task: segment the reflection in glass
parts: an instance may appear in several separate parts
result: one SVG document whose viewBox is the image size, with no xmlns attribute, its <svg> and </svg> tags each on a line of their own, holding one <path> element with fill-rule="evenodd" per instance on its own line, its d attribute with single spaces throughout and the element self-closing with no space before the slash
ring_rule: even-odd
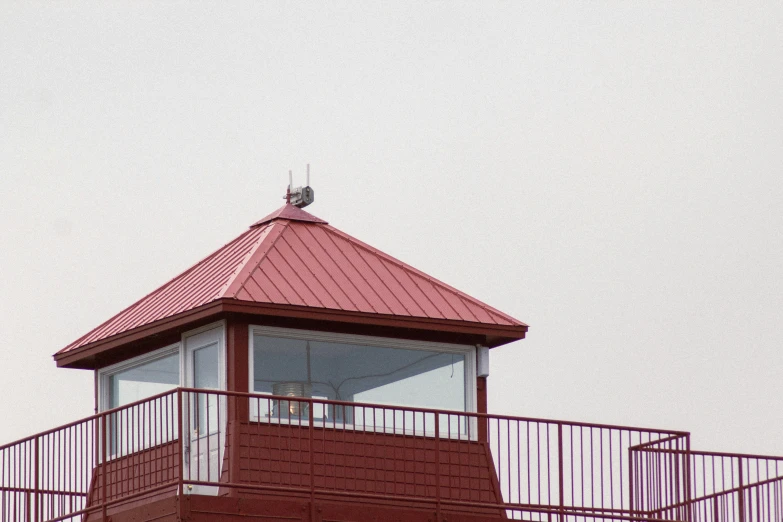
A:
<svg viewBox="0 0 783 522">
<path fill-rule="evenodd" d="M 343 401 L 465 411 L 465 358 L 464 354 L 282 338 L 255 335 L 253 340 L 254 366 L 253 390 L 258 393 L 295 397 L 309 397 Z M 434 422 L 422 414 L 405 413 L 376 409 L 372 411 L 349 407 L 327 407 L 315 403 L 313 414 L 314 419 L 329 422 L 379 426 L 384 425 L 405 426 L 420 432 L 426 422 L 434 430 Z M 269 405 L 259 401 L 257 418 L 293 418 L 307 419 L 306 402 L 281 400 Z"/>
<path fill-rule="evenodd" d="M 193 351 L 193 380 L 195 388 L 219 390 L 219 359 L 218 344 L 215 343 Z M 195 413 L 194 428 L 201 434 L 215 433 L 218 428 L 218 399 L 217 395 L 198 394 L 197 409 Z"/>
<path fill-rule="evenodd" d="M 122 371 L 109 376 L 109 409 L 114 408 L 152 396 L 176 388 L 180 383 L 179 368 L 179 355 L 175 353 Z"/>
<path fill-rule="evenodd" d="M 168 442 L 178 437 L 178 425 L 170 420 L 170 413 L 175 407 L 175 401 L 170 395 L 160 399 L 121 410 L 108 418 L 108 451 L 111 456 L 126 455 L 150 447 Z M 108 377 L 108 405 L 111 410 L 176 388 L 180 383 L 179 366 L 179 353 L 174 353 L 113 374 Z"/>
</svg>

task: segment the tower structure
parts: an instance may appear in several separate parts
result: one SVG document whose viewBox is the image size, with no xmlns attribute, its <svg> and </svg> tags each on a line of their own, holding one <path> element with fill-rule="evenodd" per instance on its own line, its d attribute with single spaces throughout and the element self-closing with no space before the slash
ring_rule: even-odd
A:
<svg viewBox="0 0 783 522">
<path fill-rule="evenodd" d="M 287 203 L 178 276 L 54 354 L 57 366 L 95 371 L 97 415 L 0 447 L 0 521 L 263 521 L 282 520 L 358 522 L 380 520 L 475 522 L 486 520 L 780 520 L 783 513 L 783 458 L 694 452 L 687 432 L 493 415 L 488 412 L 486 398 L 489 350 L 525 338 L 528 325 L 362 242 L 300 208 L 312 200 L 312 192 L 290 198 Z"/>
</svg>

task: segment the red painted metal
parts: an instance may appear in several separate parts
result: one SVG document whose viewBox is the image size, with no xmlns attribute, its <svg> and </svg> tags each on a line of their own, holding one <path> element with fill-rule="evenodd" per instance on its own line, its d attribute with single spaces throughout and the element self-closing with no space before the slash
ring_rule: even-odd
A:
<svg viewBox="0 0 783 522">
<path fill-rule="evenodd" d="M 250 226 L 252 227 L 257 227 L 271 222 L 278 219 L 284 219 L 292 221 L 297 221 L 327 224 L 327 222 L 291 204 L 287 204 L 280 208 Z"/>
<path fill-rule="evenodd" d="M 651 445 L 636 448 L 635 462 L 645 462 L 644 473 L 637 473 L 635 478 L 643 484 L 637 496 L 640 507 L 662 519 L 686 518 L 694 522 L 720 521 L 735 520 L 739 522 L 783 520 L 783 457 L 714 452 L 688 451 Z M 657 483 L 660 476 L 667 476 L 672 488 L 663 490 L 650 488 L 650 484 Z"/>
<path fill-rule="evenodd" d="M 58 352 L 64 353 L 95 342 L 193 309 L 219 298 L 235 270 L 244 263 L 249 256 L 272 230 L 273 226 L 250 229 L 169 282 L 135 303 L 87 334 Z"/>
<path fill-rule="evenodd" d="M 217 301 L 230 301 L 320 309 L 378 317 L 419 318 L 430 320 L 445 320 L 473 325 L 508 328 L 507 341 L 524 337 L 527 325 L 330 226 L 325 222 L 291 205 L 287 205 L 254 225 L 247 231 L 185 272 L 58 352 L 56 357 L 152 324 L 165 321 Z"/>
<path fill-rule="evenodd" d="M 212 486 L 231 498 L 296 500 L 315 517 L 321 504 L 349 501 L 354 506 L 381 504 L 400 513 L 428 511 L 456 521 L 456 514 L 477 519 L 574 520 L 630 520 L 779 522 L 783 513 L 783 457 L 775 457 L 690 451 L 688 434 L 683 432 L 494 415 L 180 388 L 0 447 L 0 522 L 121 519 L 121 514 L 190 491 L 197 495 L 199 486 Z M 220 426 L 194 437 L 194 427 Z M 242 408 L 230 407 L 232 402 L 245 404 Z M 300 417 L 290 412 L 307 409 Z M 487 435 L 478 437 L 480 425 Z"/>
</svg>

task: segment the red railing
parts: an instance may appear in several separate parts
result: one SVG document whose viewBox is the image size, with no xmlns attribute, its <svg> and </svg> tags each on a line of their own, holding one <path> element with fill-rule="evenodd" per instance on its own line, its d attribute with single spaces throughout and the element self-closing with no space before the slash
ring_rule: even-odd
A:
<svg viewBox="0 0 783 522">
<path fill-rule="evenodd" d="M 695 522 L 719 522 L 728 521 L 749 522 L 779 522 L 783 520 L 783 457 L 778 457 L 715 452 L 689 451 L 651 446 L 635 448 L 635 460 L 645 461 L 648 475 L 642 479 L 650 483 L 661 482 L 653 476 L 657 473 L 669 476 L 668 484 L 676 484 L 677 494 L 659 494 L 652 488 L 643 488 L 637 496 L 647 512 L 663 519 L 685 519 Z"/>
<path fill-rule="evenodd" d="M 740 483 L 730 481 L 705 489 L 716 476 L 696 473 L 699 462 L 706 468 L 718 461 L 697 460 L 710 454 L 690 452 L 688 433 L 670 431 L 380 405 L 190 389 L 177 389 L 0 447 L 0 522 L 21 521 L 98 520 L 135 502 L 179 494 L 221 494 L 293 496 L 310 501 L 310 506 L 323 499 L 383 500 L 386 504 L 397 502 L 442 512 L 459 511 L 529 520 L 712 520 L 701 504 L 711 502 L 721 521 L 780 521 L 781 484 L 774 472 L 753 475 L 751 457 L 742 457 Z M 765 518 L 738 518 L 730 509 L 742 499 L 771 513 Z"/>
<path fill-rule="evenodd" d="M 101 520 L 108 506 L 178 483 L 176 457 L 159 469 L 149 457 L 167 442 L 178 440 L 177 405 L 177 392 L 169 392 L 71 423 L 0 447 L 0 522 L 17 522 Z M 156 467 L 154 472 L 145 476 L 132 475 L 134 462 L 136 471 L 143 466 Z"/>
</svg>

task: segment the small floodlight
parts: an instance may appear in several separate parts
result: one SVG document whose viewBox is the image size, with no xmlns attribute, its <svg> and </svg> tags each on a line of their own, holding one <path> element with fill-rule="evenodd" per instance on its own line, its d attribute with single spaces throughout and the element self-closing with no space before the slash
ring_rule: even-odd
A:
<svg viewBox="0 0 783 522">
<path fill-rule="evenodd" d="M 307 163 L 307 171 L 306 186 L 302 187 L 293 188 L 292 173 L 289 169 L 289 184 L 288 193 L 286 197 L 289 203 L 299 208 L 303 208 L 314 202 L 314 190 L 309 186 L 310 178 L 310 165 Z"/>
</svg>

